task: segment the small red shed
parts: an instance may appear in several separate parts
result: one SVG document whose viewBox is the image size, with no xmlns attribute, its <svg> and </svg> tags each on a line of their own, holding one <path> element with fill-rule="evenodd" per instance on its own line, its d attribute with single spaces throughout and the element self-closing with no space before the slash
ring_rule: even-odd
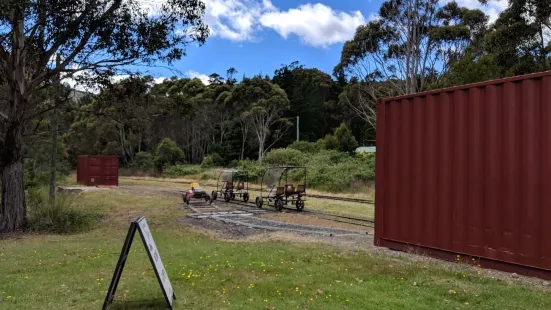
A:
<svg viewBox="0 0 551 310">
<path fill-rule="evenodd" d="M 109 186 L 118 186 L 118 176 L 119 160 L 118 156 L 109 156 L 84 155 L 78 156 L 77 177 L 77 181 L 88 186 L 108 185 Z"/>
</svg>

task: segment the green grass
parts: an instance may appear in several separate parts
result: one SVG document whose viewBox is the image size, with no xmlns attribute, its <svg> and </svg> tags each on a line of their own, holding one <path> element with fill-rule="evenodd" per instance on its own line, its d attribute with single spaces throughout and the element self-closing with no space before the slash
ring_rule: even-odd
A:
<svg viewBox="0 0 551 310">
<path fill-rule="evenodd" d="M 0 240 L 0 309 L 96 309 L 101 308 L 130 220 L 138 215 L 146 216 L 176 294 L 175 309 L 438 309 L 551 309 L 551 293 L 522 284 L 510 284 L 487 277 L 484 270 L 429 260 L 414 260 L 408 257 L 391 257 L 369 250 L 340 249 L 316 243 L 281 241 L 223 241 L 192 232 L 188 227 L 177 223 L 176 219 L 185 216 L 185 210 L 178 205 L 178 197 L 144 191 L 105 190 L 85 193 L 80 196 L 83 208 L 102 212 L 106 215 L 94 231 L 73 235 L 29 235 L 14 239 Z M 135 240 L 111 309 L 131 309 L 162 308 L 163 302 L 161 293 L 139 237 Z"/>
</svg>

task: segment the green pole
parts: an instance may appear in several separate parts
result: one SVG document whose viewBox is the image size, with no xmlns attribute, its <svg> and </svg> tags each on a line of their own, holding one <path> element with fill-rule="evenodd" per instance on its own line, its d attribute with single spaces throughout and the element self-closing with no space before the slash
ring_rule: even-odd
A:
<svg viewBox="0 0 551 310">
<path fill-rule="evenodd" d="M 299 116 L 297 116 L 297 120 L 296 127 L 297 127 L 296 132 L 296 139 L 298 142 L 300 138 L 299 137 Z"/>
</svg>

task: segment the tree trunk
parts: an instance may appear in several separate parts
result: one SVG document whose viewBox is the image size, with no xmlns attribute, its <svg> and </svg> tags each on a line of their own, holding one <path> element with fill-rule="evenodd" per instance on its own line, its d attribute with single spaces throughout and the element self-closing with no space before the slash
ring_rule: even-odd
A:
<svg viewBox="0 0 551 310">
<path fill-rule="evenodd" d="M 22 157 L 18 157 L 20 158 L 14 162 L 9 163 L 4 166 L 1 173 L 1 182 L 2 196 L 0 218 L 0 233 L 9 233 L 20 229 L 23 227 L 26 214 L 26 208 L 24 186 L 24 174 Z"/>
<path fill-rule="evenodd" d="M 57 76 L 56 86 L 55 90 L 54 107 L 52 114 L 51 122 L 52 136 L 52 146 L 50 162 L 51 167 L 50 168 L 49 194 L 49 202 L 52 207 L 56 205 L 55 199 L 56 177 L 57 147 L 57 133 L 58 129 L 57 108 L 59 104 L 60 98 L 60 85 L 59 76 Z M 56 65 L 59 66 L 61 61 L 60 55 L 58 53 L 56 56 Z"/>
<path fill-rule="evenodd" d="M 25 36 L 24 25 L 24 17 L 23 10 L 17 6 L 12 14 L 13 36 L 11 59 L 12 70 L 8 80 L 11 80 L 9 95 L 9 101 L 7 107 L 7 116 L 1 126 L 3 137 L 1 137 L 0 152 L 1 196 L 0 217 L 0 233 L 10 233 L 22 228 L 25 222 L 26 210 L 24 186 L 24 177 L 22 147 L 22 138 L 23 124 L 21 123 L 22 115 L 25 111 L 27 102 L 25 82 L 25 57 L 23 57 Z"/>
<path fill-rule="evenodd" d="M 261 141 L 259 141 L 259 156 L 258 160 L 261 164 L 262 163 L 264 154 L 264 143 Z"/>
<path fill-rule="evenodd" d="M 241 122 L 242 136 L 242 143 L 241 147 L 240 160 L 244 160 L 245 145 L 246 143 L 248 132 L 248 124 L 244 123 L 246 122 L 244 121 Z"/>
<path fill-rule="evenodd" d="M 265 150 L 266 136 L 264 133 L 260 133 L 258 134 L 257 134 L 259 145 L 259 152 L 258 156 L 259 156 L 258 160 L 261 164 L 262 163 L 264 155 Z"/>
</svg>

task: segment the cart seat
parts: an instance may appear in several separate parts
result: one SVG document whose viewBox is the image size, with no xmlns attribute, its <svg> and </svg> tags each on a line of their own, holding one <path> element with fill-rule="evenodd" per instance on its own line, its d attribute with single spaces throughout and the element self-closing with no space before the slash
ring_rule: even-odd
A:
<svg viewBox="0 0 551 310">
<path fill-rule="evenodd" d="M 283 195 L 285 192 L 285 187 L 277 187 L 275 195 Z"/>
<path fill-rule="evenodd" d="M 306 187 L 306 185 L 298 185 L 297 188 L 296 192 L 299 193 L 305 193 Z"/>
<path fill-rule="evenodd" d="M 225 185 L 225 189 L 228 190 L 232 190 L 233 188 L 233 182 L 231 181 L 227 181 Z"/>
<path fill-rule="evenodd" d="M 291 184 L 287 184 L 285 187 L 285 194 L 287 195 L 291 195 L 295 193 L 295 189 L 293 185 Z"/>
<path fill-rule="evenodd" d="M 237 190 L 242 190 L 246 187 L 245 186 L 243 182 L 239 182 L 237 186 Z"/>
</svg>

